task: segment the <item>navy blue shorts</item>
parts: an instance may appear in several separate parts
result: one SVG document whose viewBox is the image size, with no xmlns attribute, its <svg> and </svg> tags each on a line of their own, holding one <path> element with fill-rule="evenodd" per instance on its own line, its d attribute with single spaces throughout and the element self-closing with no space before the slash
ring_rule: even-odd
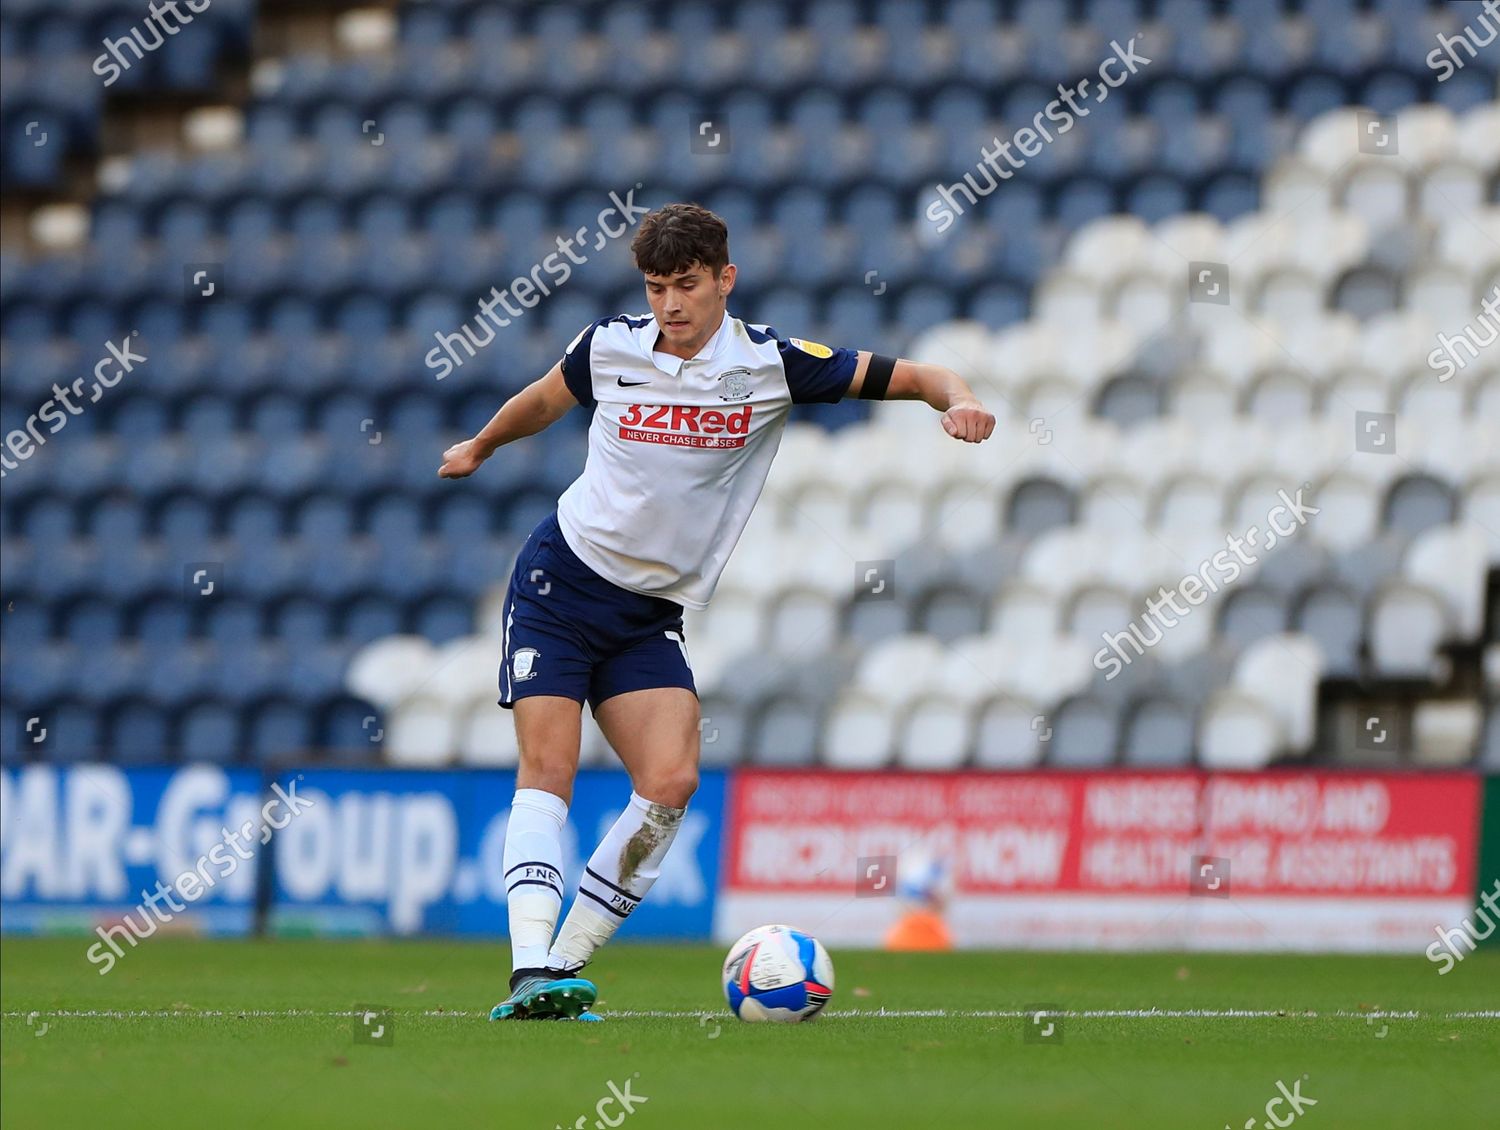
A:
<svg viewBox="0 0 1500 1130">
<path fill-rule="evenodd" d="M 596 708 L 605 699 L 626 692 L 657 687 L 682 687 L 696 693 L 683 632 L 683 606 L 671 600 L 630 592 L 601 577 L 578 558 L 567 544 L 554 512 L 540 523 L 520 550 L 504 605 L 499 705 L 510 708 L 517 699 L 533 695 L 565 696 Z"/>
</svg>

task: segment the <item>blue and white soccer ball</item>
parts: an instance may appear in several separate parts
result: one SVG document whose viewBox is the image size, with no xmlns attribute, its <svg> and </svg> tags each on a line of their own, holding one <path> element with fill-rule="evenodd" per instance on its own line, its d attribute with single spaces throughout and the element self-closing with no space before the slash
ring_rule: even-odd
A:
<svg viewBox="0 0 1500 1130">
<path fill-rule="evenodd" d="M 834 971 L 827 951 L 813 936 L 784 925 L 766 925 L 746 933 L 730 949 L 723 968 L 723 986 L 730 1009 L 742 1021 L 793 1023 L 811 1019 L 826 1005 L 834 990 Z"/>
</svg>

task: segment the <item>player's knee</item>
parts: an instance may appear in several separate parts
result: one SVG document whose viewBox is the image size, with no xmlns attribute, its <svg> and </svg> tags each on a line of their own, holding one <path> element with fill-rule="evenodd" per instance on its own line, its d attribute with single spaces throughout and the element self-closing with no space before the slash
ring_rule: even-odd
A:
<svg viewBox="0 0 1500 1130">
<path fill-rule="evenodd" d="M 518 787 L 537 788 L 563 796 L 570 795 L 575 769 L 571 760 L 564 757 L 524 751 L 520 755 L 518 769 Z"/>
<path fill-rule="evenodd" d="M 699 774 L 695 765 L 685 765 L 656 775 L 642 787 L 638 786 L 637 791 L 651 801 L 673 808 L 685 808 L 698 788 Z"/>
</svg>

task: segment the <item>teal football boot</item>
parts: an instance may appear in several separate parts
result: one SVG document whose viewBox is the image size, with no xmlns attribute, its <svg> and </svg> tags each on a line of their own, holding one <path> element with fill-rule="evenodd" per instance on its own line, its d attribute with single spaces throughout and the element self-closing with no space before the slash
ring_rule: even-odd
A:
<svg viewBox="0 0 1500 1130">
<path fill-rule="evenodd" d="M 597 987 L 588 980 L 572 977 L 558 979 L 548 970 L 524 969 L 516 972 L 511 979 L 511 995 L 494 1007 L 489 1020 L 562 1019 L 596 1021 L 603 1019 L 588 1011 L 597 998 Z"/>
</svg>

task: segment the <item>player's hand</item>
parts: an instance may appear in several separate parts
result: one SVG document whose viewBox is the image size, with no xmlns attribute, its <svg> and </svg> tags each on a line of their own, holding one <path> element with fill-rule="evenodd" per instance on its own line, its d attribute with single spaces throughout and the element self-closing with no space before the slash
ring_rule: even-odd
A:
<svg viewBox="0 0 1500 1130">
<path fill-rule="evenodd" d="M 954 438 L 965 442 L 978 443 L 990 437 L 995 425 L 995 417 L 976 400 L 964 400 L 953 404 L 942 416 L 941 421 L 946 432 Z"/>
<path fill-rule="evenodd" d="M 470 476 L 484 461 L 489 455 L 472 439 L 463 441 L 452 446 L 445 451 L 442 465 L 438 473 L 440 477 L 456 479 Z"/>
</svg>

